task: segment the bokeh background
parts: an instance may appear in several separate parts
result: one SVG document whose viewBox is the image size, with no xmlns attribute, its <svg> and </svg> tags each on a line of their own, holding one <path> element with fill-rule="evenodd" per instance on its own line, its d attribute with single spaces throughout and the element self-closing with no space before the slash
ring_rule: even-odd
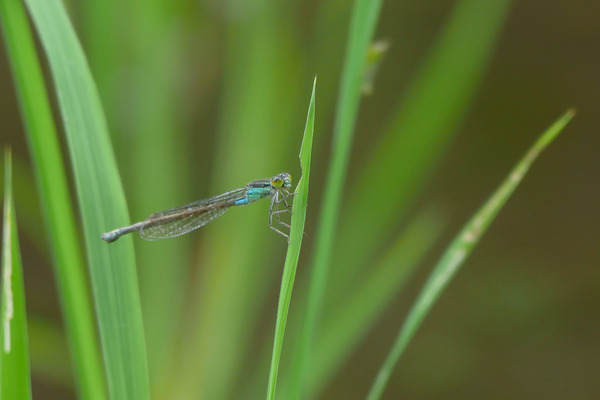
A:
<svg viewBox="0 0 600 400">
<path fill-rule="evenodd" d="M 600 232 L 600 170 L 598 120 L 600 105 L 600 3 L 591 1 L 513 0 L 473 99 L 454 130 L 455 134 L 409 212 L 429 203 L 441 207 L 447 227 L 418 270 L 320 394 L 321 399 L 363 399 L 429 269 L 464 222 L 490 194 L 537 136 L 568 107 L 576 107 L 577 116 L 553 145 L 542 155 L 427 319 L 395 371 L 384 399 L 488 398 L 590 399 L 600 394 L 600 251 L 597 244 Z M 320 201 L 331 152 L 333 119 L 352 1 L 139 1 L 123 2 L 76 0 L 67 3 L 101 94 L 133 221 L 142 219 L 153 212 L 237 187 L 251 180 L 286 170 L 299 176 L 297 157 L 313 76 L 318 73 L 316 126 L 307 231 L 298 277 L 300 285 L 307 280 Z M 149 243 L 135 239 L 154 398 L 247 398 L 246 386 L 262 369 L 259 348 L 272 339 L 284 242 L 266 228 L 266 205 L 227 213 L 223 222 L 174 241 Z M 35 399 L 75 399 L 61 323 L 60 310 L 21 121 L 3 47 L 0 61 L 1 143 L 14 147 L 16 200 L 24 262 Z M 395 110 L 437 40 L 457 1 L 384 1 L 376 36 L 391 43 L 377 74 L 374 93 L 362 100 L 347 181 L 350 187 Z M 252 247 L 264 269 L 229 270 L 229 260 L 246 247 Z M 214 366 L 212 355 L 226 346 L 233 354 Z M 234 322 L 219 319 L 223 309 L 239 313 Z M 234 307 L 241 302 L 255 304 L 250 312 Z M 257 161 L 240 165 L 241 151 Z M 208 381 L 229 389 L 203 390 Z M 243 343 L 233 342 L 240 331 L 246 332 Z M 240 286 L 227 287 L 233 273 Z M 397 184 L 390 170 L 389 185 Z"/>
</svg>

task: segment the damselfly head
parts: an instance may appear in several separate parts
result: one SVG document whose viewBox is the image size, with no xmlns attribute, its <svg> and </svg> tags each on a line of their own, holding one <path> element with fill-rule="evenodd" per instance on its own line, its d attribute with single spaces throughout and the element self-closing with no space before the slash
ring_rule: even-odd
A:
<svg viewBox="0 0 600 400">
<path fill-rule="evenodd" d="M 271 183 L 274 187 L 279 188 L 283 187 L 287 188 L 291 187 L 292 178 L 290 174 L 288 173 L 281 173 L 271 178 Z"/>
</svg>

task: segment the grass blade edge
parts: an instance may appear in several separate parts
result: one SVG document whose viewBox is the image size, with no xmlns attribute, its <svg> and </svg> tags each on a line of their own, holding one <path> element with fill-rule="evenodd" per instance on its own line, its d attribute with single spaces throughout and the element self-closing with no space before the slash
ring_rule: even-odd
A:
<svg viewBox="0 0 600 400">
<path fill-rule="evenodd" d="M 568 110 L 552 125 L 543 133 L 492 195 L 464 226 L 446 250 L 433 270 L 410 311 L 403 325 L 366 398 L 368 400 L 376 400 L 380 399 L 395 365 L 427 314 L 443 291 L 481 238 L 495 217 L 522 180 L 527 171 L 540 153 L 562 130 L 574 116 L 574 110 Z"/>
</svg>

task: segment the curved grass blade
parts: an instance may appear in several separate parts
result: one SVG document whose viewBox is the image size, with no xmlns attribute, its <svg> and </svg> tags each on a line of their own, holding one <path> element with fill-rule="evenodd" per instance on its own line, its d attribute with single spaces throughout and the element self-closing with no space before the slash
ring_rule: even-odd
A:
<svg viewBox="0 0 600 400">
<path fill-rule="evenodd" d="M 82 50 L 62 3 L 58 0 L 25 0 L 48 58 L 58 97 L 71 157 L 82 218 L 86 245 L 110 396 L 114 399 L 147 399 L 149 395 L 146 355 L 133 249 L 131 238 L 108 247 L 100 238 L 100 234 L 115 226 L 121 226 L 129 222 L 123 191 L 118 174 L 99 97 Z"/>
<path fill-rule="evenodd" d="M 453 135 L 473 98 L 487 67 L 512 0 L 493 0 L 482 2 L 478 0 L 458 0 L 419 74 L 413 81 L 412 86 L 399 104 L 385 135 L 365 161 L 356 184 L 350 187 L 343 213 L 354 216 L 341 221 L 334 251 L 335 256 L 333 268 L 345 272 L 333 283 L 330 294 L 343 296 L 346 286 L 358 278 L 360 268 L 366 266 L 371 255 L 376 254 L 381 243 L 385 243 L 390 231 L 396 227 L 403 214 L 423 186 Z M 394 183 L 389 183 L 389 171 L 394 171 Z M 374 199 L 371 194 L 375 192 L 379 194 Z M 366 236 L 359 232 L 370 232 Z"/>
<path fill-rule="evenodd" d="M 28 345 L 24 287 L 22 267 L 12 189 L 12 163 L 10 149 L 5 149 L 5 182 L 2 254 L 2 298 L 0 336 L 1 353 L 0 358 L 0 399 L 31 399 L 31 389 Z"/>
<path fill-rule="evenodd" d="M 376 400 L 380 399 L 395 365 L 422 322 L 440 295 L 479 241 L 495 217 L 517 187 L 538 155 L 545 149 L 563 129 L 574 116 L 574 111 L 570 109 L 542 134 L 499 187 L 486 202 L 465 225 L 447 249 L 433 270 L 408 315 L 397 337 L 391 350 L 377 375 L 366 400 Z"/>
<path fill-rule="evenodd" d="M 287 319 L 299 256 L 304 231 L 308 194 L 311 158 L 314 128 L 316 76 L 315 76 L 300 153 L 300 160 L 302 175 L 298 183 L 293 203 L 289 246 L 284 265 L 277 314 L 273 349 L 266 400 L 274 400 L 280 359 Z"/>
<path fill-rule="evenodd" d="M 320 391 L 342 365 L 380 316 L 418 265 L 421 258 L 426 255 L 446 225 L 436 207 L 428 207 L 418 213 L 405 230 L 397 239 L 395 244 L 377 261 L 373 262 L 373 273 L 353 294 L 351 298 L 342 300 L 339 305 L 324 310 L 319 336 L 315 340 L 315 345 L 311 352 L 311 368 L 307 373 L 305 386 L 303 390 L 307 398 L 317 398 Z M 271 344 L 265 342 L 261 347 L 259 359 L 253 362 L 254 370 L 242 387 L 240 400 L 256 399 L 264 385 L 260 373 L 268 368 L 267 353 Z M 277 398 L 288 399 L 287 395 L 294 378 L 284 364 L 278 388 L 280 394 Z M 297 325 L 302 322 L 297 318 L 288 320 L 288 340 L 296 341 L 294 335 L 301 333 Z M 306 299 L 306 292 L 300 288 L 296 298 L 297 309 L 301 309 Z M 292 344 L 289 348 L 296 350 Z"/>
<path fill-rule="evenodd" d="M 69 344 L 78 394 L 83 399 L 106 399 L 105 381 L 98 341 L 83 259 L 80 236 L 77 230 L 59 143 L 33 37 L 24 7 L 20 1 L 0 0 L 0 17 L 13 74 L 35 172 L 37 186 L 51 248 L 54 268 Z M 28 225 L 39 231 L 42 218 L 38 218 Z"/>
<path fill-rule="evenodd" d="M 366 56 L 374 34 L 380 11 L 382 0 L 355 0 L 341 81 L 334 127 L 332 161 L 327 175 L 325 195 L 320 215 L 308 297 L 302 332 L 299 346 L 293 357 L 291 377 L 295 380 L 285 398 L 294 399 L 300 398 L 306 372 L 311 347 L 325 291 L 334 235 L 336 229 L 354 130 L 361 94 Z"/>
</svg>

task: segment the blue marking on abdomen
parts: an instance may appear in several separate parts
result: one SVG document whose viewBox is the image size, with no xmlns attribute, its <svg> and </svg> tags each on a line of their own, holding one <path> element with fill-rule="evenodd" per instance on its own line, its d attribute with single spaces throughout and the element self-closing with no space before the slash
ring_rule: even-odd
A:
<svg viewBox="0 0 600 400">
<path fill-rule="evenodd" d="M 235 205 L 245 205 L 249 203 L 249 201 L 248 197 L 245 197 L 241 199 L 235 201 Z"/>
</svg>

